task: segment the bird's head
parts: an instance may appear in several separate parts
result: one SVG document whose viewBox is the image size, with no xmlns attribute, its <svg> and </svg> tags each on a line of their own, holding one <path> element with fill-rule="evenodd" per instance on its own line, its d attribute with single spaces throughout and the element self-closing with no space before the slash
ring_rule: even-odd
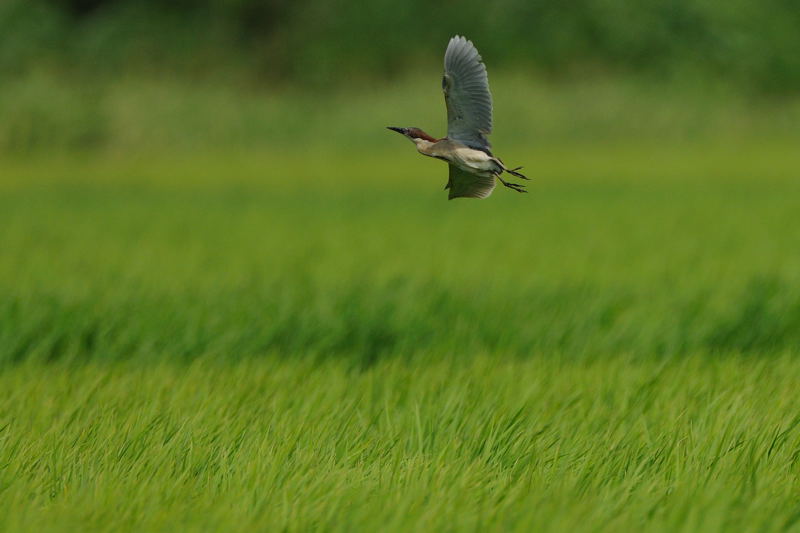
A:
<svg viewBox="0 0 800 533">
<path fill-rule="evenodd" d="M 431 142 L 435 142 L 438 140 L 433 137 L 422 130 L 418 128 L 414 127 L 403 128 L 399 127 L 386 127 L 389 129 L 397 132 L 403 135 L 415 143 L 419 140 Z"/>
</svg>

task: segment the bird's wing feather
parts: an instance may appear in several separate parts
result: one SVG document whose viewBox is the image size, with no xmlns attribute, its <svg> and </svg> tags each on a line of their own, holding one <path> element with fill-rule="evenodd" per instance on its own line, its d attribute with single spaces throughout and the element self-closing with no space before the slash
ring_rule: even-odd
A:
<svg viewBox="0 0 800 533">
<path fill-rule="evenodd" d="M 451 164 L 449 164 L 449 180 L 446 189 L 449 189 L 449 199 L 452 199 L 461 197 L 482 199 L 490 196 L 496 185 L 494 176 L 486 178 L 465 171 Z"/>
<path fill-rule="evenodd" d="M 442 84 L 446 102 L 448 117 L 448 138 L 460 141 L 474 149 L 488 150 L 491 146 L 486 136 L 492 131 L 492 101 L 489 89 L 487 71 L 478 52 L 472 43 L 462 36 L 455 36 L 449 41 L 444 60 L 444 73 Z"/>
</svg>

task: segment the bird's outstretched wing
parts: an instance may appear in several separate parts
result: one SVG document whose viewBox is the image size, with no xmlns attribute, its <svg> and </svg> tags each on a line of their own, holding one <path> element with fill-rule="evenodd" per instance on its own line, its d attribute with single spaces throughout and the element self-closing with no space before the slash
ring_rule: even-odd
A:
<svg viewBox="0 0 800 533">
<path fill-rule="evenodd" d="M 446 189 L 450 189 L 448 199 L 452 199 L 461 197 L 482 199 L 490 196 L 496 185 L 494 176 L 486 178 L 467 172 L 451 164 L 449 167 L 449 180 Z"/>
<path fill-rule="evenodd" d="M 459 141 L 475 149 L 488 150 L 491 146 L 486 136 L 492 131 L 492 101 L 489 89 L 487 71 L 478 52 L 472 43 L 462 36 L 455 36 L 449 41 L 444 60 L 444 73 L 442 84 L 447 107 L 448 121 L 448 138 Z"/>
</svg>

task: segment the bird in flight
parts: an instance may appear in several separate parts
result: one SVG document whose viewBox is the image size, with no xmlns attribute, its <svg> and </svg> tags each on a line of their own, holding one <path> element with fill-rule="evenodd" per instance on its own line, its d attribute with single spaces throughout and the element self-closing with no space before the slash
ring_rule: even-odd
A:
<svg viewBox="0 0 800 533">
<path fill-rule="evenodd" d="M 421 154 L 447 161 L 449 168 L 449 179 L 445 189 L 449 190 L 449 199 L 463 197 L 484 199 L 492 194 L 498 180 L 505 186 L 518 192 L 527 192 L 523 185 L 505 181 L 502 177 L 504 172 L 523 179 L 530 179 L 518 172 L 522 167 L 508 168 L 492 154 L 487 136 L 492 130 L 492 101 L 489 89 L 487 72 L 481 57 L 472 42 L 461 36 L 451 38 L 445 53 L 442 85 L 447 109 L 448 127 L 446 138 L 437 139 L 417 127 L 387 127 L 410 139 Z"/>
</svg>

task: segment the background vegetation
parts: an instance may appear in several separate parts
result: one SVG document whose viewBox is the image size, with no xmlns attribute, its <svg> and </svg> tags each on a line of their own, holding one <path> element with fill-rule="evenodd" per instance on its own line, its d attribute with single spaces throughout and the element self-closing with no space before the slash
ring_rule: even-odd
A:
<svg viewBox="0 0 800 533">
<path fill-rule="evenodd" d="M 28 1 L 0 2 L 0 391 L 0 528 L 4 531 L 314 530 L 799 531 L 800 432 L 795 398 L 800 368 L 800 185 L 797 14 L 790 3 L 630 2 L 280 2 Z M 445 165 L 419 156 L 386 125 L 416 125 L 444 135 L 444 110 L 439 85 L 443 47 L 455 32 L 474 39 L 488 64 L 496 108 L 494 150 L 532 176 L 527 196 L 499 189 L 486 201 L 445 201 Z"/>
<path fill-rule="evenodd" d="M 796 132 L 800 83 L 800 15 L 791 2 L 717 2 L 701 0 L 638 3 L 603 0 L 572 2 L 505 0 L 494 2 L 398 2 L 379 0 L 365 4 L 334 1 L 183 0 L 175 2 L 120 0 L 3 0 L 0 7 L 0 149 L 6 153 L 53 149 L 174 150 L 273 146 L 290 138 L 306 143 L 330 143 L 345 135 L 353 142 L 372 142 L 375 125 L 356 118 L 367 104 L 381 121 L 402 119 L 393 110 L 424 127 L 441 122 L 438 80 L 443 49 L 450 36 L 461 32 L 477 42 L 489 65 L 495 91 L 504 104 L 498 107 L 498 132 L 512 132 L 517 142 L 539 144 L 555 137 L 633 135 L 688 137 L 755 130 L 755 135 Z"/>
<path fill-rule="evenodd" d="M 788 91 L 800 89 L 800 39 L 796 31 L 800 18 L 795 3 L 785 0 L 715 2 L 711 0 L 677 0 L 640 3 L 615 0 L 582 0 L 570 3 L 520 0 L 441 2 L 376 0 L 365 4 L 344 1 L 305 0 L 297 3 L 281 0 L 182 0 L 170 3 L 152 0 L 5 0 L 0 15 L 0 47 L 3 51 L 0 67 L 5 72 L 17 72 L 45 61 L 57 66 L 113 76 L 131 68 L 189 75 L 224 75 L 243 68 L 252 79 L 312 83 L 322 86 L 345 83 L 355 75 L 379 78 L 403 74 L 422 63 L 438 63 L 443 42 L 453 33 L 463 33 L 481 44 L 482 53 L 492 58 L 492 66 L 532 69 L 559 76 L 582 76 L 586 68 L 614 72 L 634 72 L 664 79 L 688 74 L 716 78 L 753 90 Z"/>
</svg>

